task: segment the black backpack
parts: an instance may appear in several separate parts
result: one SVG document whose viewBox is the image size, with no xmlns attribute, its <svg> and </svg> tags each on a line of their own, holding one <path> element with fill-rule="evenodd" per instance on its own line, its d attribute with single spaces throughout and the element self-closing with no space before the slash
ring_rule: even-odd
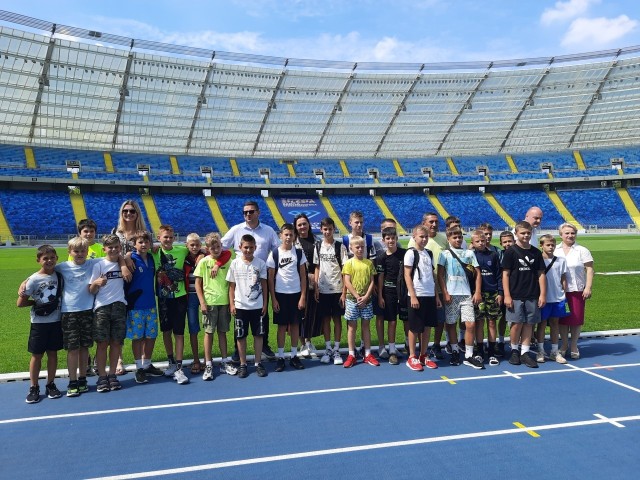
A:
<svg viewBox="0 0 640 480">
<path fill-rule="evenodd" d="M 398 302 L 401 307 L 408 307 L 409 304 L 408 299 L 408 290 L 404 274 L 404 266 L 401 261 L 401 274 L 399 275 L 397 287 Z M 421 272 L 418 266 L 420 257 L 418 252 L 415 248 L 411 247 L 406 251 L 412 250 L 414 253 L 413 262 L 410 274 L 412 279 L 417 268 L 418 274 L 418 279 L 421 279 Z M 429 255 L 433 263 L 433 255 L 431 251 L 427 249 L 425 250 Z"/>
<path fill-rule="evenodd" d="M 276 247 L 272 252 L 272 254 L 275 266 L 274 269 L 274 286 L 277 280 L 277 274 L 279 267 L 279 247 Z M 303 250 L 299 248 L 294 248 L 297 258 L 297 272 L 302 261 Z"/>
<path fill-rule="evenodd" d="M 341 251 L 342 243 L 336 240 L 334 242 L 334 248 L 336 260 L 341 271 L 342 269 L 342 264 Z M 315 250 L 318 258 L 318 262 L 320 262 L 320 249 L 323 242 L 324 241 L 320 240 L 315 242 Z"/>
</svg>

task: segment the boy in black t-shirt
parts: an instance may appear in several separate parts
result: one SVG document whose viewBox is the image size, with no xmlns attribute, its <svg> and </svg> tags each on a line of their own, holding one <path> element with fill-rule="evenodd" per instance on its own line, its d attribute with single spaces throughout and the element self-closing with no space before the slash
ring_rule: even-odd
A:
<svg viewBox="0 0 640 480">
<path fill-rule="evenodd" d="M 506 307 L 506 320 L 511 323 L 510 336 L 512 353 L 508 363 L 518 365 L 522 363 L 531 368 L 537 368 L 538 364 L 534 358 L 528 355 L 533 327 L 541 321 L 540 310 L 546 304 L 546 283 L 544 270 L 545 266 L 540 250 L 530 245 L 532 227 L 527 221 L 517 222 L 515 229 L 516 243 L 509 249 L 505 251 L 502 259 L 504 298 L 504 303 Z M 522 345 L 522 352 L 518 353 L 518 345 L 520 341 Z"/>
<path fill-rule="evenodd" d="M 397 232 L 395 227 L 387 227 L 382 230 L 382 239 L 386 247 L 386 251 L 379 252 L 376 258 L 375 264 L 377 273 L 378 291 L 378 305 L 383 314 L 383 320 L 388 322 L 389 362 L 392 365 L 398 365 L 399 363 L 397 350 L 395 345 L 396 329 L 398 313 L 398 301 L 397 286 L 399 275 L 403 274 L 402 264 L 406 250 L 397 246 Z M 384 335 L 379 335 L 379 352 L 385 351 L 384 340 Z"/>
</svg>

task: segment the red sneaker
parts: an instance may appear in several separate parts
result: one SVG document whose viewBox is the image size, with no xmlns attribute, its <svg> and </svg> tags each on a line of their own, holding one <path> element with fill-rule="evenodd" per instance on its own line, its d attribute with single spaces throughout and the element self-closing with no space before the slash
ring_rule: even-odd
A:
<svg viewBox="0 0 640 480">
<path fill-rule="evenodd" d="M 353 367 L 356 363 L 356 358 L 352 355 L 348 355 L 348 356 L 343 365 L 344 368 L 349 368 Z"/>
<path fill-rule="evenodd" d="M 425 367 L 431 369 L 437 369 L 438 367 L 438 366 L 435 362 L 431 360 L 427 357 L 424 364 Z"/>
<path fill-rule="evenodd" d="M 415 371 L 423 371 L 424 369 L 419 360 L 416 356 L 410 356 L 406 362 L 407 367 Z"/>
<path fill-rule="evenodd" d="M 373 366 L 378 366 L 380 365 L 377 359 L 370 353 L 369 354 L 365 356 L 364 361 L 366 363 Z"/>
</svg>

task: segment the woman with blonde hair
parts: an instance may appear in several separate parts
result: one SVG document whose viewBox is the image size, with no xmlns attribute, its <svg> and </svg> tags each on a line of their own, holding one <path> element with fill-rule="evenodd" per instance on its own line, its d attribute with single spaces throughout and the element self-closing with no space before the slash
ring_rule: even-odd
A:
<svg viewBox="0 0 640 480">
<path fill-rule="evenodd" d="M 147 231 L 142 214 L 141 210 L 138 204 L 135 200 L 129 199 L 121 204 L 119 211 L 118 223 L 111 233 L 116 234 L 119 238 L 121 242 L 123 255 L 133 250 L 133 244 L 131 241 L 137 231 Z"/>
<path fill-rule="evenodd" d="M 570 311 L 569 315 L 559 319 L 563 354 L 566 359 L 569 354 L 572 359 L 579 359 L 580 355 L 577 343 L 583 325 L 586 300 L 592 297 L 592 286 L 594 275 L 593 258 L 589 250 L 576 242 L 577 228 L 569 223 L 563 223 L 559 228 L 561 239 L 561 244 L 557 246 L 554 252 L 555 256 L 565 258 L 567 266 L 566 280 L 567 284 L 566 299 Z M 571 333 L 571 341 L 569 345 L 569 333 Z"/>
</svg>

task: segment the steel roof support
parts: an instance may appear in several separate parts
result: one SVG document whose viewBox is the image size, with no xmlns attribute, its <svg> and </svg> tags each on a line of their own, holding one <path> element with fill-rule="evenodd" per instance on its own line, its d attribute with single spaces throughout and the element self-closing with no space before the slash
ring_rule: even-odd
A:
<svg viewBox="0 0 640 480">
<path fill-rule="evenodd" d="M 286 68 L 288 64 L 288 58 L 285 62 L 283 71 L 281 73 L 277 83 L 274 89 L 261 123 L 259 131 L 255 141 L 254 146 L 252 150 L 252 155 L 255 155 L 258 146 L 265 126 L 268 118 L 273 108 L 275 108 L 276 104 L 275 102 L 277 94 L 283 82 L 287 72 Z"/>
<path fill-rule="evenodd" d="M 28 137 L 28 143 L 32 142 L 35 134 L 35 130 L 40 110 L 43 92 L 45 87 L 49 87 L 49 80 L 48 75 L 53 51 L 55 47 L 55 38 L 50 38 L 41 74 L 38 81 L 39 85 L 34 107 L 31 124 Z M 52 29 L 52 36 L 55 32 L 55 24 Z"/>
<path fill-rule="evenodd" d="M 206 73 L 201 90 L 200 94 L 197 99 L 196 106 L 188 138 L 186 144 L 185 152 L 188 154 L 191 147 L 191 144 L 196 125 L 199 118 L 202 107 L 207 101 L 205 96 L 207 87 L 209 86 L 210 80 L 214 69 L 216 65 L 214 61 L 215 53 L 212 56 L 212 61 Z"/>
<path fill-rule="evenodd" d="M 119 103 L 117 109 L 112 142 L 112 150 L 115 150 L 116 146 L 120 123 L 121 123 L 122 113 L 126 97 L 129 96 L 129 91 L 127 87 L 131 69 L 133 63 L 134 53 L 129 53 L 123 76 L 123 80 L 121 86 L 119 94 Z"/>
<path fill-rule="evenodd" d="M 374 157 L 377 157 L 381 149 L 383 144 L 386 139 L 389 132 L 395 123 L 398 117 L 402 111 L 406 111 L 406 102 L 409 97 L 413 92 L 416 86 L 422 77 L 422 72 L 426 66 L 423 63 L 418 74 L 411 84 L 409 88 L 403 97 L 388 125 L 375 150 Z"/>
</svg>

